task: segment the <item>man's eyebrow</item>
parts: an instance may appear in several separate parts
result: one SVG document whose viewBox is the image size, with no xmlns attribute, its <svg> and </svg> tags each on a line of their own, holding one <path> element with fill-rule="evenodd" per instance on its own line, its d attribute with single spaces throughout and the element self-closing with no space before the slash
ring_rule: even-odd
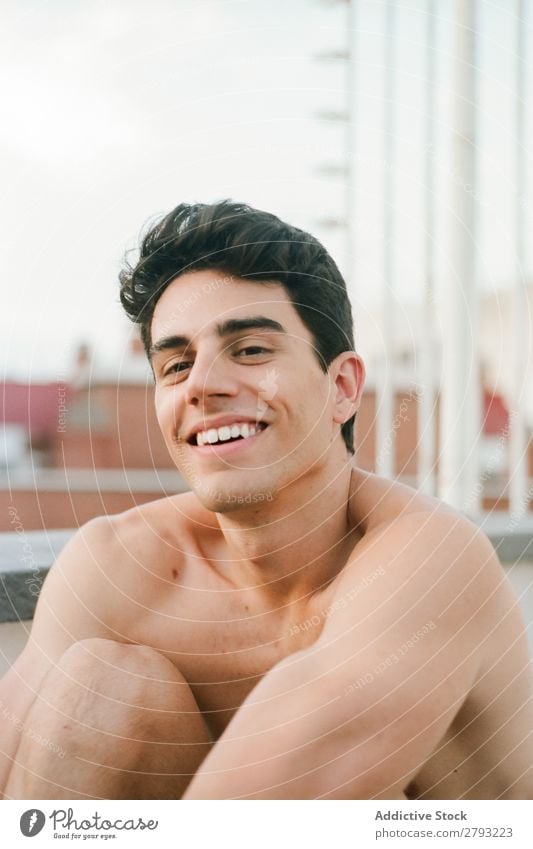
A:
<svg viewBox="0 0 533 849">
<path fill-rule="evenodd" d="M 229 319 L 216 326 L 216 331 L 219 337 L 223 338 L 227 336 L 235 333 L 253 329 L 266 329 L 285 334 L 288 333 L 283 326 L 277 321 L 268 317 L 260 316 L 247 317 L 236 319 Z"/>
<path fill-rule="evenodd" d="M 285 334 L 287 333 L 286 329 L 277 321 L 268 317 L 262 316 L 253 316 L 244 318 L 230 319 L 216 325 L 215 330 L 216 334 L 221 338 L 241 332 L 256 329 L 265 329 Z M 151 346 L 149 353 L 150 361 L 154 355 L 163 351 L 186 348 L 192 345 L 192 341 L 189 337 L 182 335 L 173 335 L 164 337 Z"/>
<path fill-rule="evenodd" d="M 171 350 L 188 347 L 191 343 L 190 339 L 186 336 L 173 335 L 164 337 L 156 343 L 151 346 L 148 355 L 150 361 L 154 355 L 167 350 Z"/>
</svg>

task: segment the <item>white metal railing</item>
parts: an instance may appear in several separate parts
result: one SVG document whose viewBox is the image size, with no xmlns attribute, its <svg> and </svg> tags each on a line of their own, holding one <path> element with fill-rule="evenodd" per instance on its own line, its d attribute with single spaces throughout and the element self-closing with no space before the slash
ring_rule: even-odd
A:
<svg viewBox="0 0 533 849">
<path fill-rule="evenodd" d="M 425 17 L 425 91 L 420 106 L 425 122 L 424 150 L 420 167 L 420 181 L 423 185 L 424 227 L 419 239 L 424 245 L 424 283 L 422 321 L 417 329 L 418 375 L 417 486 L 422 490 L 439 496 L 457 508 L 476 514 L 482 507 L 480 447 L 483 439 L 479 341 L 481 287 L 478 237 L 479 233 L 480 145 L 486 143 L 476 130 L 479 105 L 478 82 L 484 72 L 479 70 L 478 47 L 485 33 L 482 13 L 491 13 L 477 0 L 456 0 L 445 10 L 433 0 L 428 0 L 418 14 Z M 355 256 L 361 241 L 357 228 L 358 189 L 355 129 L 364 121 L 362 97 L 358 97 L 355 81 L 376 73 L 377 63 L 366 66 L 360 41 L 366 26 L 382 26 L 383 155 L 381 196 L 383 215 L 382 252 L 383 265 L 380 324 L 382 333 L 381 362 L 376 369 L 376 471 L 387 476 L 394 476 L 394 399 L 398 386 L 396 378 L 398 324 L 396 302 L 397 268 L 395 262 L 396 223 L 402 200 L 395 195 L 395 166 L 399 165 L 396 138 L 399 102 L 396 83 L 398 38 L 406 38 L 401 16 L 415 11 L 389 0 L 380 6 L 360 0 L 350 0 L 345 22 L 348 34 L 346 168 L 346 230 L 349 286 L 356 294 L 362 290 Z M 514 515 L 525 514 L 533 494 L 528 478 L 528 424 L 526 414 L 526 364 L 531 368 L 531 329 L 528 325 L 529 310 L 526 265 L 526 228 L 528 224 L 527 115 L 526 69 L 529 5 L 525 0 L 514 0 L 515 42 L 507 45 L 509 55 L 515 57 L 514 99 L 515 103 L 514 222 L 515 262 L 513 285 L 514 322 L 508 338 L 504 341 L 505 355 L 512 349 L 514 383 L 505 389 L 509 413 L 509 512 Z M 445 145 L 450 201 L 446 211 L 446 258 L 436 273 L 436 240 L 443 244 L 442 231 L 436 230 L 436 149 Z M 447 113 L 435 115 L 437 65 L 444 54 L 449 58 L 444 85 L 449 89 Z M 444 317 L 440 350 L 437 344 L 436 306 Z M 438 471 L 435 450 L 437 427 L 440 432 Z M 441 278 L 441 304 L 436 296 L 436 276 Z M 441 396 L 439 422 L 436 415 L 437 393 Z M 447 50 L 442 50 L 442 30 L 446 30 Z"/>
<path fill-rule="evenodd" d="M 395 270 L 393 251 L 395 231 L 395 112 L 396 108 L 395 93 L 395 22 L 396 12 L 394 0 L 388 0 L 385 7 L 385 63 L 384 86 L 383 181 L 383 239 L 384 240 L 382 294 L 383 349 L 382 366 L 380 373 L 380 390 L 376 398 L 376 472 L 387 477 L 394 477 L 394 457 L 396 429 L 392 428 L 394 412 L 395 386 L 395 352 L 394 348 L 396 304 Z"/>
<path fill-rule="evenodd" d="M 425 129 L 424 182 L 425 187 L 424 200 L 424 285 L 420 348 L 420 364 L 419 419 L 417 423 L 418 467 L 418 486 L 425 494 L 436 495 L 437 487 L 435 464 L 435 439 L 437 422 L 436 413 L 436 395 L 434 389 L 434 370 L 437 359 L 435 312 L 435 253 L 434 246 L 435 234 L 433 153 L 435 138 L 434 101 L 435 95 L 435 12 L 433 0 L 428 0 L 425 34 L 426 41 L 425 62 Z"/>
<path fill-rule="evenodd" d="M 512 409 L 514 414 L 511 419 L 509 448 L 510 464 L 510 508 L 512 512 L 527 510 L 527 446 L 524 401 L 524 372 L 523 365 L 527 360 L 527 334 L 525 324 L 528 311 L 525 264 L 526 260 L 526 208 L 524 191 L 527 184 L 525 110 L 526 97 L 525 74 L 526 52 L 526 23 L 525 16 L 527 4 L 521 0 L 517 0 L 516 35 L 516 66 L 515 187 L 515 250 L 516 262 L 514 300 L 513 343 L 514 379 L 512 389 Z"/>
</svg>

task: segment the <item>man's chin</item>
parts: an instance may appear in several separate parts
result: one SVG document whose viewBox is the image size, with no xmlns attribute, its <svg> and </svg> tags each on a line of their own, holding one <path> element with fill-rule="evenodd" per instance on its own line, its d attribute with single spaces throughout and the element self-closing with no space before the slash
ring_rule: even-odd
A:
<svg viewBox="0 0 533 849">
<path fill-rule="evenodd" d="M 197 486 L 194 491 L 200 501 L 205 508 L 213 512 L 222 513 L 228 513 L 249 508 L 258 507 L 274 502 L 274 493 L 271 491 L 225 491 L 221 490 L 215 491 L 208 491 Z"/>
</svg>

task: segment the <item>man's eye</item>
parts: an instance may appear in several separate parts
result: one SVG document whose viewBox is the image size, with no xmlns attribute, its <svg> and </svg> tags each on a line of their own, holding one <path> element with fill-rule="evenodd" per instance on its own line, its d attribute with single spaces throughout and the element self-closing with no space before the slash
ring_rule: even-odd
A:
<svg viewBox="0 0 533 849">
<path fill-rule="evenodd" d="M 179 361 L 174 363 L 165 371 L 164 375 L 165 377 L 169 375 L 174 373 L 178 373 L 185 370 L 182 366 L 189 367 L 190 363 L 187 361 Z"/>
<path fill-rule="evenodd" d="M 248 346 L 248 347 L 241 349 L 237 352 L 239 355 L 248 352 L 249 355 L 254 355 L 258 353 L 270 353 L 269 350 L 260 346 Z"/>
</svg>

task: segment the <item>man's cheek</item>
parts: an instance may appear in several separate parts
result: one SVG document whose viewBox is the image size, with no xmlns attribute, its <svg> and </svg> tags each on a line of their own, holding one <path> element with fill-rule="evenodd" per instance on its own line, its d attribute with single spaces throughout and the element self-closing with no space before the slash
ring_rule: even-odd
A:
<svg viewBox="0 0 533 849">
<path fill-rule="evenodd" d="M 166 442 L 173 442 L 177 437 L 179 431 L 178 422 L 178 416 L 171 398 L 158 398 L 156 394 L 155 411 L 158 423 Z"/>
</svg>

